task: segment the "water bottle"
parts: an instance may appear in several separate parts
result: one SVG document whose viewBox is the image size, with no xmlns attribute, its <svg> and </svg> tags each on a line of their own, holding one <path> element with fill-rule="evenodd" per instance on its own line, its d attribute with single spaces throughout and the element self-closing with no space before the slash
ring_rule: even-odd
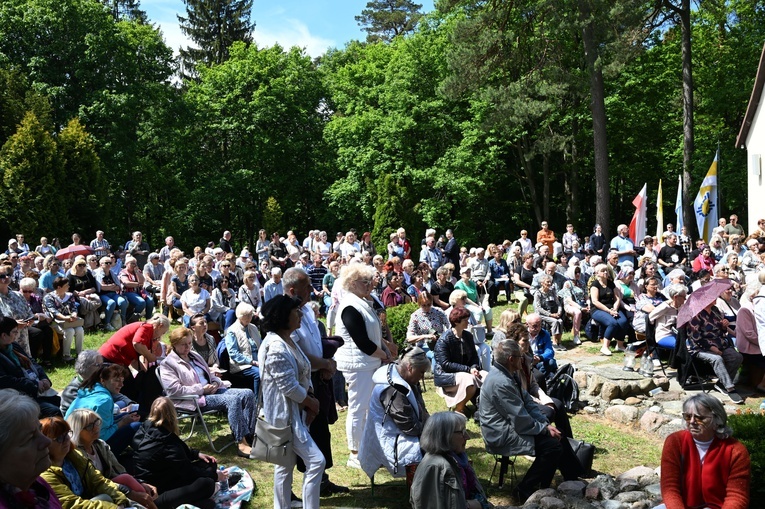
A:
<svg viewBox="0 0 765 509">
<path fill-rule="evenodd" d="M 759 407 L 761 411 L 762 414 L 762 411 L 765 411 L 765 398 L 760 405 L 760 407 Z"/>
<path fill-rule="evenodd" d="M 219 492 L 223 493 L 227 492 L 229 488 L 227 479 L 218 482 L 219 486 Z M 225 470 L 225 466 L 220 464 L 219 469 L 222 472 L 226 471 Z"/>
</svg>

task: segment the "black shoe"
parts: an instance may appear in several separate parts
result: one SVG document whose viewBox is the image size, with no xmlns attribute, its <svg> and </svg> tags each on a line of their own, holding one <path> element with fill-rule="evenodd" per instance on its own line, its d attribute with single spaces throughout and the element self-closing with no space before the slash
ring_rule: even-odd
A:
<svg viewBox="0 0 765 509">
<path fill-rule="evenodd" d="M 340 493 L 349 493 L 350 491 L 348 487 L 337 485 L 332 482 L 328 480 L 321 484 L 320 495 L 322 497 L 328 497 Z"/>
<path fill-rule="evenodd" d="M 743 398 L 734 390 L 735 391 L 729 392 L 728 391 L 727 395 L 734 404 L 743 404 L 744 402 Z"/>
<path fill-rule="evenodd" d="M 301 499 L 296 496 L 292 491 L 291 493 L 291 503 L 290 507 L 293 509 L 299 509 L 303 507 L 303 503 Z"/>
</svg>

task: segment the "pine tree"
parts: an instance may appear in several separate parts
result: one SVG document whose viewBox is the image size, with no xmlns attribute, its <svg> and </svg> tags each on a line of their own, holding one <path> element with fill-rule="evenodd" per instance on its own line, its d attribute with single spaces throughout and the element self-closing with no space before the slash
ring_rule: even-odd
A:
<svg viewBox="0 0 765 509">
<path fill-rule="evenodd" d="M 252 41 L 252 34 L 255 24 L 251 20 L 251 13 L 253 0 L 185 0 L 187 17 L 178 16 L 181 30 L 186 35 L 196 44 L 197 48 L 189 47 L 180 50 L 185 78 L 193 77 L 197 74 L 195 70 L 199 65 L 209 66 L 222 63 L 228 59 L 231 44 L 238 41 L 242 41 L 249 45 Z"/>
<path fill-rule="evenodd" d="M 146 12 L 140 9 L 140 0 L 102 0 L 102 3 L 109 8 L 115 21 L 124 20 L 139 21 L 143 23 L 147 23 L 148 19 Z"/>
<path fill-rule="evenodd" d="M 422 15 L 420 11 L 423 5 L 414 3 L 410 0 L 372 0 L 367 3 L 365 8 L 360 15 L 354 18 L 367 34 L 367 42 L 374 42 L 383 41 L 388 43 L 397 36 L 412 32 Z"/>
</svg>

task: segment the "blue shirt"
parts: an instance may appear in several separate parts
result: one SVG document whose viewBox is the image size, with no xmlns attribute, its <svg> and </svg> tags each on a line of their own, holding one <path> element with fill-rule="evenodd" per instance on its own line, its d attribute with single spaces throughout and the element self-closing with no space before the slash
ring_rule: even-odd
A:
<svg viewBox="0 0 765 509">
<path fill-rule="evenodd" d="M 625 251 L 634 250 L 634 245 L 632 241 L 627 237 L 616 236 L 611 240 L 610 248 L 615 250 L 619 252 Z M 634 259 L 633 255 L 627 254 L 620 254 L 618 259 L 618 263 L 621 264 L 626 261 L 633 262 L 634 264 Z"/>
</svg>

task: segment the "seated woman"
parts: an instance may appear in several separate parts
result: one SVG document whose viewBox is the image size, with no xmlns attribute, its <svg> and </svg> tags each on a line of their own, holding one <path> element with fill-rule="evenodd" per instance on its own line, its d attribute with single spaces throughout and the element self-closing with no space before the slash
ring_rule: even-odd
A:
<svg viewBox="0 0 765 509">
<path fill-rule="evenodd" d="M 670 434 L 664 442 L 661 461 L 661 492 L 663 503 L 659 508 L 682 509 L 693 507 L 743 509 L 750 507 L 750 458 L 746 447 L 733 437 L 731 429 L 727 425 L 727 413 L 722 403 L 708 394 L 701 393 L 689 397 L 683 403 L 682 413 L 687 429 Z"/>
<path fill-rule="evenodd" d="M 188 275 L 189 263 L 189 259 L 181 257 L 177 260 L 173 267 L 174 273 L 170 279 L 169 286 L 166 295 L 166 303 L 170 305 L 177 311 L 182 314 L 183 308 L 181 301 L 182 296 L 189 287 Z"/>
<path fill-rule="evenodd" d="M 474 345 L 472 334 L 467 330 L 470 313 L 464 308 L 454 308 L 449 315 L 451 328 L 443 333 L 436 344 L 435 354 L 436 368 L 434 375 L 434 383 L 445 400 L 448 407 L 454 407 L 455 411 L 465 415 L 467 402 L 474 398 L 488 371 L 480 371 L 478 355 Z"/>
<path fill-rule="evenodd" d="M 71 354 L 71 348 L 74 340 L 76 356 L 83 350 L 84 331 L 83 326 L 85 321 L 78 314 L 79 304 L 73 294 L 69 292 L 69 280 L 64 277 L 57 277 L 53 283 L 54 291 L 45 295 L 43 302 L 48 312 L 63 331 L 64 338 L 62 346 L 63 358 L 64 362 L 71 362 L 75 359 Z"/>
<path fill-rule="evenodd" d="M 635 305 L 635 311 L 632 322 L 632 326 L 635 331 L 641 333 L 645 333 L 646 327 L 646 316 L 653 312 L 656 307 L 666 300 L 663 294 L 659 291 L 660 287 L 660 281 L 658 277 L 654 276 L 644 280 L 642 284 L 642 290 L 637 299 Z M 659 339 L 657 335 L 656 339 Z"/>
<path fill-rule="evenodd" d="M 590 309 L 587 297 L 587 285 L 585 280 L 582 276 L 582 270 L 578 263 L 570 265 L 566 272 L 566 280 L 558 294 L 563 301 L 563 308 L 567 315 L 571 316 L 572 322 L 572 327 L 573 341 L 575 345 L 581 344 L 581 324 L 589 319 Z"/>
<path fill-rule="evenodd" d="M 60 398 L 61 399 L 60 408 L 62 415 L 65 415 L 69 407 L 77 396 L 77 393 L 84 380 L 91 376 L 94 372 L 102 367 L 104 363 L 103 357 L 95 350 L 84 350 L 77 358 L 74 366 L 76 375 L 73 378 L 61 393 Z M 117 405 L 122 408 L 134 403 L 131 399 L 121 393 L 114 395 L 113 396 Z"/>
<path fill-rule="evenodd" d="M 410 492 L 410 502 L 413 509 L 486 509 L 493 507 L 488 501 L 486 495 L 466 455 L 467 434 L 465 417 L 459 413 L 439 412 L 430 417 L 423 428 L 420 443 L 425 455 L 415 472 Z"/>
<path fill-rule="evenodd" d="M 402 274 L 391 270 L 386 276 L 387 285 L 382 294 L 382 303 L 386 308 L 393 307 L 410 302 L 411 302 L 411 297 L 402 286 L 404 280 Z"/>
<path fill-rule="evenodd" d="M 521 318 L 519 313 L 513 309 L 509 308 L 504 310 L 501 314 L 499 320 L 499 324 L 495 327 L 492 342 L 500 341 L 506 339 L 509 330 L 512 324 L 521 324 Z"/>
<path fill-rule="evenodd" d="M 145 311 L 145 316 L 149 317 L 153 314 L 154 302 L 149 294 L 143 295 L 142 291 L 145 281 L 142 270 L 138 265 L 136 258 L 128 255 L 125 259 L 125 267 L 120 271 L 119 276 L 120 282 L 123 288 L 122 295 L 133 308 L 134 316 L 139 315 Z"/>
<path fill-rule="evenodd" d="M 102 475 L 82 453 L 71 443 L 72 432 L 66 421 L 60 417 L 50 417 L 41 420 L 41 432 L 51 440 L 48 450 L 51 466 L 41 475 L 53 489 L 63 509 L 116 509 L 131 506 L 130 500 L 120 491 L 119 486 Z"/>
<path fill-rule="evenodd" d="M 13 389 L 0 389 L 0 427 L 3 431 L 0 435 L 0 456 L 3 460 L 0 464 L 0 507 L 7 508 L 46 509 L 60 509 L 61 505 L 49 484 L 40 476 L 51 464 L 48 452 L 51 440 L 41 433 L 39 419 L 40 409 L 33 399 Z"/>
<path fill-rule="evenodd" d="M 510 326 L 506 338 L 514 340 L 518 343 L 524 361 L 518 374 L 523 389 L 529 393 L 549 422 L 553 422 L 565 437 L 573 437 L 568 415 L 562 401 L 547 395 L 539 384 L 540 379 L 544 380 L 544 376 L 535 366 L 529 338 L 528 328 L 519 322 Z M 494 344 L 498 340 L 493 339 Z"/>
<path fill-rule="evenodd" d="M 460 289 L 455 289 L 450 296 L 449 299 L 451 306 L 446 312 L 447 316 L 455 309 L 459 308 L 466 309 L 469 313 L 468 327 L 473 337 L 475 343 L 475 347 L 478 353 L 480 365 L 480 369 L 490 370 L 491 366 L 491 349 L 485 342 L 485 338 L 480 337 L 473 333 L 472 329 L 480 323 L 483 316 L 482 308 L 469 299 L 466 293 Z"/>
<path fill-rule="evenodd" d="M 124 494 L 130 499 L 148 508 L 157 509 L 153 501 L 157 495 L 156 490 L 153 486 L 139 482 L 131 475 L 127 473 L 125 468 L 121 465 L 106 442 L 98 438 L 100 433 L 101 419 L 94 411 L 86 409 L 78 409 L 71 413 L 66 420 L 71 429 L 71 442 L 79 451 L 82 455 L 89 459 L 95 469 L 102 475 L 118 485 L 120 492 Z"/>
<path fill-rule="evenodd" d="M 422 292 L 418 298 L 419 309 L 414 312 L 410 317 L 406 335 L 406 341 L 410 344 L 422 348 L 426 353 L 429 359 L 434 360 L 433 349 L 437 340 L 449 327 L 448 319 L 442 310 L 434 306 L 433 298 L 429 292 Z"/>
<path fill-rule="evenodd" d="M 254 395 L 259 393 L 260 376 L 257 358 L 261 340 L 258 328 L 251 323 L 256 310 L 250 305 L 245 303 L 241 303 L 237 306 L 236 313 L 237 319 L 229 328 L 224 339 L 226 349 L 229 359 L 229 373 L 227 378 L 231 381 L 233 387 L 240 388 L 252 388 Z"/>
<path fill-rule="evenodd" d="M 237 298 L 238 302 L 251 305 L 256 311 L 260 309 L 261 305 L 261 288 L 257 278 L 257 272 L 254 270 L 246 270 L 243 275 L 243 284 L 238 288 Z M 232 324 L 228 323 L 226 329 Z"/>
<path fill-rule="evenodd" d="M 715 258 L 712 254 L 711 250 L 709 246 L 704 246 L 698 256 L 693 260 L 692 265 L 692 269 L 694 274 L 698 274 L 702 270 L 712 271 L 717 262 Z"/>
<path fill-rule="evenodd" d="M 614 283 L 609 276 L 609 269 L 607 265 L 601 263 L 595 267 L 589 295 L 591 303 L 592 317 L 596 322 L 605 327 L 603 345 L 600 351 L 602 355 L 611 356 L 610 345 L 612 339 L 617 339 L 617 349 L 625 352 L 624 339 L 629 327 L 629 322 L 621 306 L 621 294 L 617 290 Z"/>
<path fill-rule="evenodd" d="M 691 319 L 687 326 L 687 338 L 686 342 L 689 353 L 711 366 L 718 378 L 717 387 L 720 391 L 727 394 L 731 401 L 737 404 L 743 404 L 743 400 L 736 390 L 733 380 L 742 362 L 743 358 L 727 338 L 729 333 L 728 322 L 716 307 L 714 300 Z"/>
<path fill-rule="evenodd" d="M 736 336 L 736 331 L 737 317 L 741 308 L 741 305 L 739 301 L 734 295 L 734 289 L 732 285 L 718 297 L 715 305 L 719 311 L 723 314 L 724 318 L 728 321 L 728 328 L 732 336 Z M 727 268 L 726 271 L 721 272 L 720 276 L 724 277 L 727 273 Z M 718 277 L 717 272 L 715 275 Z"/>
<path fill-rule="evenodd" d="M 213 457 L 189 448 L 179 436 L 178 420 L 175 408 L 171 400 L 165 397 L 158 397 L 152 405 L 149 416 L 135 435 L 132 445 L 134 452 L 135 476 L 156 487 L 159 495 L 154 501 L 158 509 L 173 509 L 184 504 L 189 504 L 201 507 L 213 507 L 210 499 L 215 492 L 216 481 L 225 481 L 227 473 L 217 470 L 217 460 Z"/>
<path fill-rule="evenodd" d="M 78 310 L 78 314 L 83 320 L 83 328 L 89 329 L 98 325 L 101 321 L 99 311 L 102 304 L 100 297 L 98 295 L 98 288 L 95 278 L 88 269 L 86 259 L 79 257 L 75 261 L 72 269 L 68 275 L 69 284 L 69 288 L 76 297 L 79 303 Z"/>
<path fill-rule="evenodd" d="M 181 327 L 174 330 L 169 337 L 172 350 L 161 365 L 161 380 L 166 392 L 178 409 L 194 412 L 195 407 L 191 401 L 180 399 L 172 399 L 181 396 L 198 395 L 197 401 L 202 410 L 226 410 L 230 427 L 239 448 L 238 455 L 249 458 L 250 446 L 244 437 L 253 434 L 255 426 L 255 397 L 251 389 L 226 389 L 231 385 L 211 373 L 204 358 L 192 350 L 193 332 L 185 327 Z"/>
<path fill-rule="evenodd" d="M 538 314 L 549 330 L 552 337 L 555 349 L 564 349 L 561 344 L 563 328 L 563 322 L 562 317 L 564 314 L 562 303 L 553 284 L 552 276 L 543 273 L 539 278 L 540 286 L 539 290 L 534 295 L 534 310 Z"/>
<path fill-rule="evenodd" d="M 765 393 L 765 358 L 760 347 L 754 308 L 753 304 L 751 299 L 758 294 L 762 286 L 757 280 L 748 284 L 742 298 L 742 304 L 738 315 L 736 337 L 736 347 L 743 357 L 742 366 L 751 373 L 749 379 L 759 392 Z"/>
<path fill-rule="evenodd" d="M 634 280 L 635 274 L 634 269 L 626 264 L 625 267 L 619 271 L 616 278 L 615 285 L 621 297 L 621 308 L 625 315 L 630 325 L 631 323 L 634 317 L 636 306 L 636 300 L 640 293 L 639 288 Z M 634 332 L 631 325 L 627 329 L 627 334 L 631 335 L 629 339 L 633 340 Z"/>
<path fill-rule="evenodd" d="M 420 463 L 421 458 L 419 439 L 428 416 L 419 385 L 425 374 L 431 367 L 423 349 L 415 346 L 406 348 L 399 362 L 381 366 L 373 375 L 374 388 L 370 402 L 365 429 L 358 456 L 361 467 L 371 479 L 376 471 L 383 465 L 393 477 L 405 477 L 407 465 Z"/>
<path fill-rule="evenodd" d="M 99 438 L 110 445 L 116 455 L 120 455 L 130 443 L 134 434 L 140 425 L 139 416 L 132 405 L 120 408 L 115 412 L 116 401 L 114 396 L 119 394 L 126 376 L 131 376 L 126 367 L 115 364 L 109 364 L 98 369 L 88 378 L 82 384 L 75 399 L 67 410 L 66 417 L 79 408 L 85 408 L 95 411 L 103 421 Z"/>
<path fill-rule="evenodd" d="M 410 296 L 412 302 L 416 302 L 422 292 L 426 290 L 424 286 L 424 279 L 423 272 L 418 269 L 414 269 L 412 272 L 410 277 L 411 283 L 406 289 L 407 294 Z"/>
<path fill-rule="evenodd" d="M 236 319 L 235 312 L 237 301 L 236 293 L 230 287 L 230 276 L 222 276 L 217 279 L 216 286 L 212 291 L 210 315 L 211 320 L 218 322 L 221 330 L 225 330 Z"/>
<path fill-rule="evenodd" d="M 446 311 L 450 306 L 449 300 L 451 294 L 454 289 L 454 285 L 449 280 L 450 270 L 445 266 L 441 266 L 436 271 L 436 280 L 431 285 L 431 290 L 430 292 L 433 297 L 434 305 L 440 309 Z"/>
<path fill-rule="evenodd" d="M 471 271 L 470 267 L 463 267 L 460 272 L 461 279 L 454 285 L 455 291 L 460 290 L 465 292 L 467 296 L 467 300 L 466 307 L 470 312 L 476 324 L 480 324 L 482 320 L 485 320 L 488 332 L 491 332 L 491 323 L 492 317 L 491 312 L 491 308 L 487 306 L 483 307 L 478 303 L 482 301 L 479 298 L 477 283 L 471 279 Z"/>
<path fill-rule="evenodd" d="M 42 416 L 50 416 L 61 415 L 59 410 L 60 398 L 56 395 L 49 395 L 48 392 L 51 388 L 51 382 L 43 369 L 31 359 L 27 355 L 16 341 L 19 333 L 18 324 L 14 319 L 7 317 L 0 317 L 0 389 L 10 388 L 27 395 L 36 401 L 40 408 Z"/>
<path fill-rule="evenodd" d="M 200 286 L 201 279 L 197 274 L 193 274 L 188 277 L 189 288 L 181 295 L 181 302 L 183 310 L 183 325 L 188 327 L 191 316 L 199 313 L 207 315 L 211 308 L 211 298 L 209 292 Z"/>
<path fill-rule="evenodd" d="M 190 328 L 193 333 L 192 349 L 206 361 L 208 367 L 212 373 L 218 376 L 224 372 L 219 365 L 220 361 L 217 352 L 217 347 L 215 339 L 208 333 L 208 326 L 206 317 L 200 313 L 192 317 L 190 321 Z"/>
</svg>

